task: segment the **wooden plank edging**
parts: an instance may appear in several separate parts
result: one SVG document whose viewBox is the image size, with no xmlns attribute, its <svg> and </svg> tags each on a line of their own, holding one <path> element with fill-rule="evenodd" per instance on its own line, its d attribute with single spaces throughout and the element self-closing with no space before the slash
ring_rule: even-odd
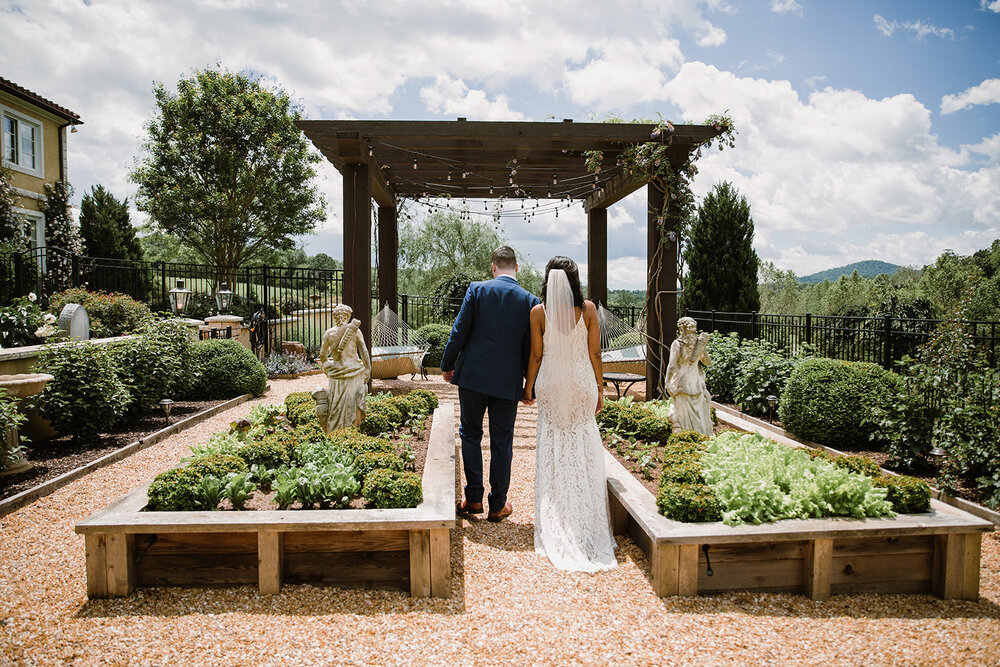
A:
<svg viewBox="0 0 1000 667">
<path fill-rule="evenodd" d="M 186 418 L 151 434 L 80 467 L 70 471 L 37 486 L 0 501 L 0 517 L 23 507 L 98 469 L 119 461 L 137 452 L 147 448 L 178 432 L 185 430 L 222 412 L 253 398 L 253 394 L 245 394 Z"/>
</svg>

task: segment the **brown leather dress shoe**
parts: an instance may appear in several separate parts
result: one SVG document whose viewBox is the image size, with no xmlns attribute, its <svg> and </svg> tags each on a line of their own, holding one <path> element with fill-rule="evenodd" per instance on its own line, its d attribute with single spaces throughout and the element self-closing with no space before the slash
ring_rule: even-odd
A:
<svg viewBox="0 0 1000 667">
<path fill-rule="evenodd" d="M 483 503 L 471 503 L 466 500 L 464 500 L 457 504 L 456 509 L 457 513 L 472 514 L 482 514 L 484 510 Z"/>
<path fill-rule="evenodd" d="M 487 517 L 487 520 L 491 522 L 498 523 L 513 513 L 513 508 L 511 503 L 507 502 L 501 510 L 497 512 L 490 512 Z"/>
</svg>

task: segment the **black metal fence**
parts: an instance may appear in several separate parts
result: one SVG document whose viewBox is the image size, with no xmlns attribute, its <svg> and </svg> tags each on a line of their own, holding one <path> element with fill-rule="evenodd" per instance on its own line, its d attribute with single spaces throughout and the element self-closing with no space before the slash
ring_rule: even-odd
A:
<svg viewBox="0 0 1000 667">
<path fill-rule="evenodd" d="M 459 298 L 410 295 L 402 294 L 399 298 L 399 317 L 413 329 L 417 329 L 427 324 L 440 324 L 450 326 L 459 312 L 463 299 Z"/>
<path fill-rule="evenodd" d="M 607 310 L 623 321 L 629 326 L 635 328 L 639 323 L 645 308 L 633 306 L 626 306 L 608 305 Z"/>
<path fill-rule="evenodd" d="M 727 334 L 733 332 L 743 338 L 768 340 L 779 348 L 790 351 L 805 343 L 811 345 L 818 354 L 830 358 L 877 363 L 889 369 L 905 355 L 912 355 L 920 344 L 927 340 L 942 320 L 890 317 L 860 317 L 739 313 L 689 310 L 685 313 L 698 322 L 699 329 Z M 964 325 L 975 344 L 985 350 L 990 365 L 996 365 L 1000 346 L 1000 322 L 966 321 Z"/>
</svg>

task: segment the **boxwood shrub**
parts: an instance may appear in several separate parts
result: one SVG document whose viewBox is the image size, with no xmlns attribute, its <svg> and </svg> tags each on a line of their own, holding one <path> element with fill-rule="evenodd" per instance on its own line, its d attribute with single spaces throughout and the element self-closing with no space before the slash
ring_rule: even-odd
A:
<svg viewBox="0 0 1000 667">
<path fill-rule="evenodd" d="M 444 349 L 450 335 L 451 327 L 443 324 L 428 324 L 417 329 L 416 335 L 421 337 L 430 344 L 430 348 L 423 358 L 423 367 L 440 367 L 442 357 Z"/>
<path fill-rule="evenodd" d="M 146 509 L 152 511 L 195 511 L 203 509 L 203 495 L 199 487 L 203 476 L 201 472 L 190 467 L 168 470 L 158 475 L 150 485 L 147 492 L 148 500 Z"/>
<path fill-rule="evenodd" d="M 667 482 L 660 484 L 656 500 L 659 512 L 671 520 L 686 522 L 711 522 L 721 520 L 723 508 L 718 498 L 709 486 L 702 484 Z"/>
<path fill-rule="evenodd" d="M 286 417 L 292 424 L 296 426 L 312 422 L 318 423 L 318 418 L 316 412 L 316 403 L 309 392 L 294 392 L 287 395 L 285 400 L 286 412 Z"/>
<path fill-rule="evenodd" d="M 779 416 L 786 430 L 804 439 L 836 448 L 855 448 L 867 445 L 877 429 L 873 409 L 886 406 L 901 385 L 899 376 L 874 364 L 863 362 L 851 362 L 821 358 L 812 358 L 801 361 L 793 371 L 783 394 L 779 408 Z"/>
<path fill-rule="evenodd" d="M 234 339 L 220 339 L 195 342 L 193 350 L 193 364 L 197 371 L 197 379 L 192 390 L 193 397 L 200 399 L 216 399 L 231 398 L 245 394 L 262 395 L 266 389 L 267 375 L 264 367 L 251 351 Z"/>
<path fill-rule="evenodd" d="M 376 508 L 410 508 L 415 507 L 423 500 L 421 481 L 420 476 L 413 472 L 382 469 L 375 469 L 365 477 L 362 493 L 368 504 Z"/>
<path fill-rule="evenodd" d="M 888 489 L 886 499 L 890 502 L 897 513 L 921 513 L 930 511 L 931 494 L 929 485 L 922 480 L 908 476 L 880 476 L 872 478 L 874 484 Z"/>
<path fill-rule="evenodd" d="M 362 484 L 369 473 L 380 469 L 396 471 L 402 471 L 404 468 L 404 462 L 399 456 L 394 453 L 376 452 L 364 452 L 355 457 L 353 463 L 355 478 Z"/>
</svg>

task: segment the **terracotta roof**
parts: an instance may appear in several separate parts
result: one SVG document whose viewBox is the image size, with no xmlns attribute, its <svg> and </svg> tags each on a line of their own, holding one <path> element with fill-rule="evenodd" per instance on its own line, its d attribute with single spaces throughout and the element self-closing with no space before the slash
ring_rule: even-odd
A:
<svg viewBox="0 0 1000 667">
<path fill-rule="evenodd" d="M 84 124 L 78 114 L 47 99 L 8 80 L 0 77 L 0 90 L 22 99 L 56 115 L 73 124 Z"/>
</svg>

